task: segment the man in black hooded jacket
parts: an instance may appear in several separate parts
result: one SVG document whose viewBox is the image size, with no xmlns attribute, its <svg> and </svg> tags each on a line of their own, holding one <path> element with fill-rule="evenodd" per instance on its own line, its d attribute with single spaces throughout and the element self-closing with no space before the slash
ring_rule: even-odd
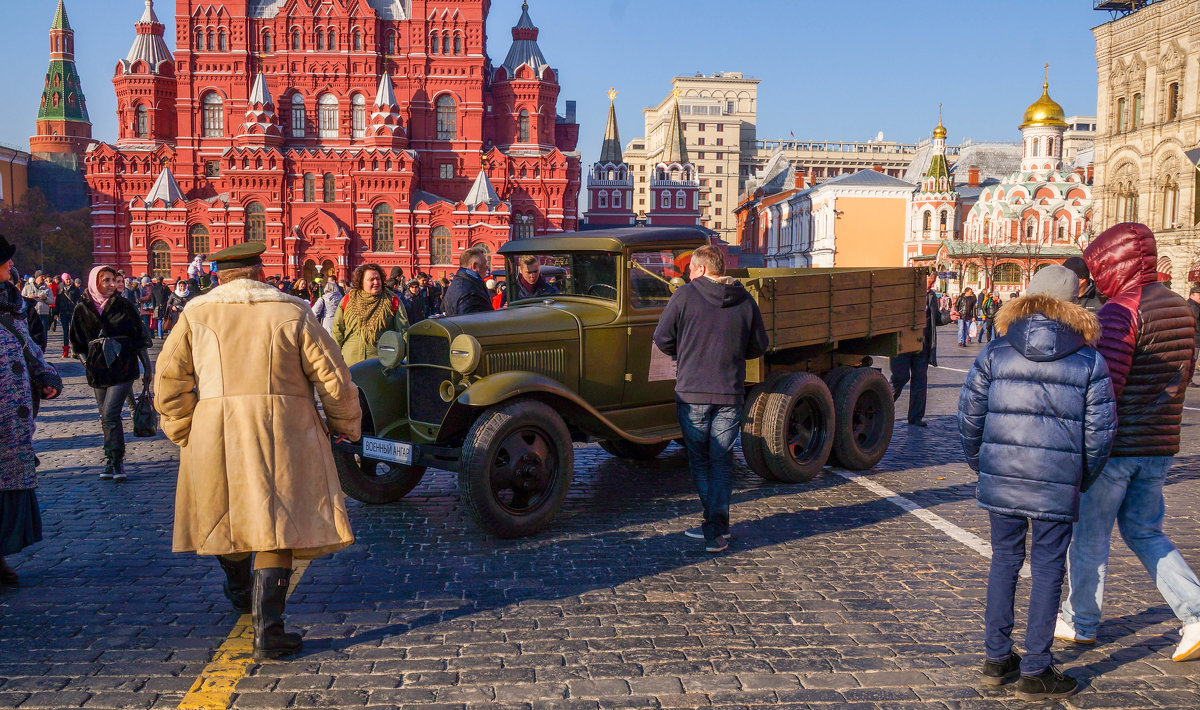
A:
<svg viewBox="0 0 1200 710">
<path fill-rule="evenodd" d="M 677 411 L 688 453 L 689 463 L 704 510 L 703 536 L 707 551 L 717 553 L 729 547 L 729 504 L 732 488 L 732 449 L 739 433 L 745 390 L 746 360 L 760 357 L 767 351 L 768 339 L 759 307 L 740 283 L 725 275 L 724 256 L 718 248 L 708 245 L 696 249 L 690 260 L 690 282 L 676 290 L 662 314 L 654 335 L 655 346 L 677 361 L 676 393 Z M 688 537 L 700 537 L 699 532 L 691 530 Z"/>
</svg>

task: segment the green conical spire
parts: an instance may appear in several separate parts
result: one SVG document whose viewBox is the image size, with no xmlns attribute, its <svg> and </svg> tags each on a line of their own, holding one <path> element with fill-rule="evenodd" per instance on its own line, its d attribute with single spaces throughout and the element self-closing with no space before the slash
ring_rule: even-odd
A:
<svg viewBox="0 0 1200 710">
<path fill-rule="evenodd" d="M 53 23 L 51 29 L 69 30 L 71 29 L 65 9 L 64 4 L 64 0 L 59 0 Z"/>
<path fill-rule="evenodd" d="M 51 29 L 51 59 L 47 73 L 41 102 L 37 116 L 38 120 L 60 120 L 90 123 L 79 75 L 74 61 L 72 41 L 73 34 L 68 21 L 63 0 L 59 1 Z"/>
</svg>

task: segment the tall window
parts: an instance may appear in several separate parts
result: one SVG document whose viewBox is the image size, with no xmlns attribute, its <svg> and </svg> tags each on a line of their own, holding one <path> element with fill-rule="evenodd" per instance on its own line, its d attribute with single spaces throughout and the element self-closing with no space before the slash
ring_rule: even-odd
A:
<svg viewBox="0 0 1200 710">
<path fill-rule="evenodd" d="M 325 34 L 321 29 L 317 29 L 314 36 L 315 42 L 315 49 L 318 51 L 323 51 L 325 48 Z"/>
<path fill-rule="evenodd" d="M 388 31 L 386 38 L 386 54 L 393 55 L 396 53 L 396 36 L 395 32 Z"/>
<path fill-rule="evenodd" d="M 323 177 L 323 202 L 328 203 L 333 203 L 335 200 L 335 179 L 333 173 L 325 173 Z"/>
<path fill-rule="evenodd" d="M 1140 127 L 1142 123 L 1143 97 L 1141 93 L 1136 93 L 1133 97 L 1133 104 L 1131 128 L 1136 129 Z"/>
<path fill-rule="evenodd" d="M 454 37 L 454 54 L 458 55 L 462 54 L 462 48 L 463 48 L 461 35 L 456 34 Z"/>
<path fill-rule="evenodd" d="M 1126 129 L 1126 98 L 1119 98 L 1117 101 L 1116 107 L 1117 117 L 1116 115 L 1117 132 L 1124 132 Z"/>
<path fill-rule="evenodd" d="M 442 37 L 442 54 L 450 54 L 451 50 L 451 41 L 449 33 L 444 33 Z"/>
<path fill-rule="evenodd" d="M 528 110 L 522 110 L 519 115 L 519 142 L 526 143 L 530 141 L 530 116 Z"/>
<path fill-rule="evenodd" d="M 535 224 L 533 216 L 528 214 L 516 215 L 516 220 L 514 224 L 514 239 L 521 239 L 530 238 L 534 236 L 534 226 Z"/>
<path fill-rule="evenodd" d="M 337 31 L 334 29 L 330 29 L 328 35 L 327 41 L 329 51 L 338 51 Z"/>
<path fill-rule="evenodd" d="M 361 30 L 355 30 L 353 34 L 352 46 L 354 51 L 359 52 L 363 51 L 363 36 Z"/>
<path fill-rule="evenodd" d="M 622 192 L 619 190 L 613 190 L 611 204 L 613 208 L 622 208 Z"/>
<path fill-rule="evenodd" d="M 1167 89 L 1166 121 L 1174 121 L 1178 119 L 1180 114 L 1180 103 L 1181 95 L 1179 82 L 1172 82 Z"/>
<path fill-rule="evenodd" d="M 291 39 L 291 48 L 294 50 L 299 50 L 302 48 L 301 33 L 299 29 L 293 29 Z"/>
<path fill-rule="evenodd" d="M 352 98 L 352 137 L 355 139 L 362 139 L 365 135 L 365 115 L 366 111 L 365 104 L 365 97 L 361 94 L 355 94 Z"/>
<path fill-rule="evenodd" d="M 1178 184 L 1174 182 L 1168 177 L 1163 190 L 1163 227 L 1167 229 L 1173 228 L 1178 220 Z"/>
<path fill-rule="evenodd" d="M 315 177 L 313 173 L 305 173 L 303 177 L 303 202 L 315 202 Z"/>
<path fill-rule="evenodd" d="M 220 29 L 218 35 L 218 51 L 224 52 L 228 51 L 227 33 L 224 29 Z"/>
<path fill-rule="evenodd" d="M 304 98 L 301 94 L 297 93 L 292 95 L 291 104 L 292 102 L 291 118 L 291 128 L 292 136 L 301 138 L 305 136 L 305 103 Z"/>
<path fill-rule="evenodd" d="M 207 33 L 207 38 L 206 47 L 208 51 L 214 50 L 215 41 L 215 35 L 214 31 L 210 29 Z"/>
<path fill-rule="evenodd" d="M 438 54 L 440 46 L 440 35 L 435 33 L 431 35 L 430 44 L 430 54 Z"/>
<path fill-rule="evenodd" d="M 196 43 L 195 47 L 196 51 L 204 51 L 204 33 L 202 29 L 198 28 L 195 31 Z"/>
<path fill-rule="evenodd" d="M 946 231 L 947 227 L 948 213 L 944 211 L 940 213 L 939 222 L 941 232 L 942 231 Z"/>
<path fill-rule="evenodd" d="M 253 242 L 265 242 L 266 230 L 266 214 L 264 206 L 257 202 L 252 202 L 247 205 L 245 210 L 246 220 L 246 241 Z"/>
<path fill-rule="evenodd" d="M 319 100 L 319 135 L 323 138 L 337 138 L 339 134 L 338 119 L 338 100 L 331 94 L 323 94 Z"/>
<path fill-rule="evenodd" d="M 189 257 L 194 257 L 198 255 L 207 255 L 209 251 L 209 230 L 204 225 L 196 224 L 189 228 Z"/>
<path fill-rule="evenodd" d="M 444 265 L 451 264 L 452 260 L 451 233 L 447 227 L 435 227 L 432 232 L 432 239 L 431 248 L 433 264 L 438 265 Z"/>
<path fill-rule="evenodd" d="M 171 262 L 170 246 L 168 242 L 160 239 L 153 242 L 150 248 L 151 276 L 156 277 L 165 278 L 170 276 Z"/>
<path fill-rule="evenodd" d="M 263 50 L 265 53 L 269 53 L 273 52 L 272 34 L 269 32 L 265 32 L 263 38 Z"/>
<path fill-rule="evenodd" d="M 139 138 L 148 138 L 149 132 L 148 119 L 148 108 L 144 105 L 138 105 L 136 109 L 136 136 Z"/>
<path fill-rule="evenodd" d="M 456 113 L 457 106 L 454 98 L 449 95 L 442 95 L 436 101 L 437 127 L 437 140 L 453 140 L 457 138 Z"/>
<path fill-rule="evenodd" d="M 224 132 L 223 109 L 223 99 L 215 92 L 208 92 L 202 100 L 203 112 L 203 127 L 205 137 L 222 137 Z"/>
<path fill-rule="evenodd" d="M 393 252 L 394 248 L 393 210 L 388 204 L 379 204 L 373 211 L 373 252 Z"/>
<path fill-rule="evenodd" d="M 993 273 L 993 283 L 1012 284 L 1016 284 L 1021 282 L 1021 270 L 1019 265 L 1014 263 L 1009 262 L 1000 264 L 995 267 Z"/>
<path fill-rule="evenodd" d="M 922 224 L 922 230 L 927 232 L 931 229 L 932 223 L 932 213 L 928 211 L 923 213 Z"/>
</svg>

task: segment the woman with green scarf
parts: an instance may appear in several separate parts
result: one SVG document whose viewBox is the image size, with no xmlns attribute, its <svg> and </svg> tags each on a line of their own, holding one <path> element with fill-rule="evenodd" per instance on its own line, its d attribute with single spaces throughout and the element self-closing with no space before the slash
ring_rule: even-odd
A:
<svg viewBox="0 0 1200 710">
<path fill-rule="evenodd" d="M 385 277 L 382 266 L 374 263 L 368 263 L 360 266 L 353 272 L 350 291 L 342 301 L 335 316 L 332 333 L 348 366 L 377 357 L 377 344 L 382 333 L 389 330 L 404 332 L 408 326 L 404 309 L 400 307 L 399 298 L 384 287 Z"/>
</svg>

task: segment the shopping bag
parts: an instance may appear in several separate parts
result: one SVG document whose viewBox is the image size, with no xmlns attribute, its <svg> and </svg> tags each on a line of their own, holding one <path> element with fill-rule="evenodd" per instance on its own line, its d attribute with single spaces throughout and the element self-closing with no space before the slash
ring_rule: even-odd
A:
<svg viewBox="0 0 1200 710">
<path fill-rule="evenodd" d="M 149 391 L 148 386 L 144 386 L 141 394 L 136 397 L 133 413 L 133 432 L 135 436 L 143 438 L 156 436 L 158 428 L 158 416 L 153 404 L 153 396 Z"/>
<path fill-rule="evenodd" d="M 968 339 L 978 339 L 978 321 L 972 321 L 969 326 L 968 331 Z"/>
</svg>

